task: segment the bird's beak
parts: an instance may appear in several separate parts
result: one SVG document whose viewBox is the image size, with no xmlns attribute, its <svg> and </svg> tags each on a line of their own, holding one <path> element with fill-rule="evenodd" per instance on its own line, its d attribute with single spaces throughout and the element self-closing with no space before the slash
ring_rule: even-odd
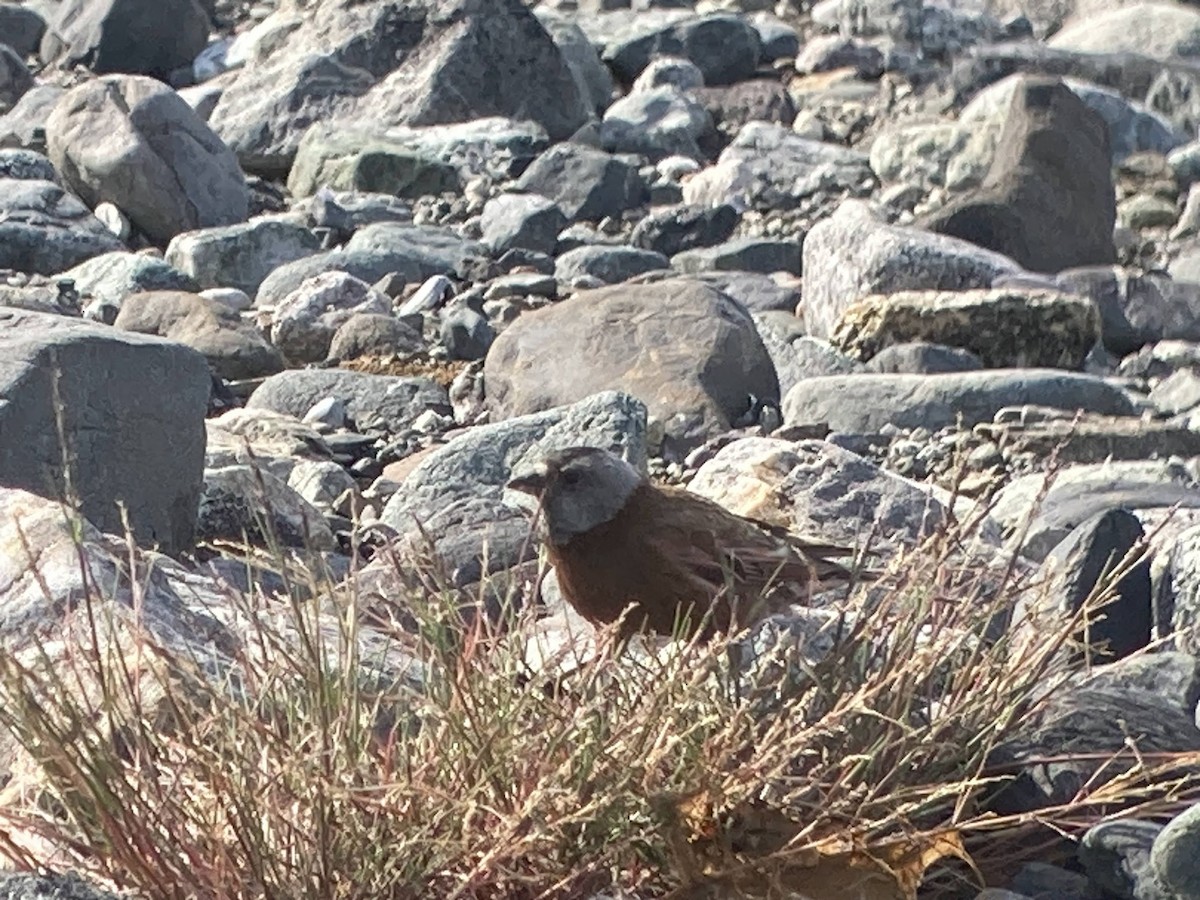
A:
<svg viewBox="0 0 1200 900">
<path fill-rule="evenodd" d="M 506 488 L 539 497 L 544 491 L 546 486 L 548 473 L 544 467 L 539 467 L 514 476 L 507 482 Z"/>
</svg>

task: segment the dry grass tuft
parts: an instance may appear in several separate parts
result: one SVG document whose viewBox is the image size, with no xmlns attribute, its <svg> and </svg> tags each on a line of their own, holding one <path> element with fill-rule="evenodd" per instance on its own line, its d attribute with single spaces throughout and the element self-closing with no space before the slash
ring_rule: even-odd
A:
<svg viewBox="0 0 1200 900">
<path fill-rule="evenodd" d="M 468 363 L 461 361 L 435 359 L 421 355 L 410 356 L 392 355 L 368 356 L 342 362 L 340 368 L 371 374 L 397 376 L 426 377 L 447 388 L 466 367 Z"/>
<path fill-rule="evenodd" d="M 673 643 L 587 661 L 565 679 L 530 669 L 533 614 L 514 593 L 498 621 L 480 613 L 465 628 L 457 592 L 429 590 L 404 598 L 418 627 L 365 641 L 352 591 L 323 582 L 316 567 L 288 595 L 231 597 L 242 645 L 217 677 L 174 658 L 122 613 L 124 644 L 114 642 L 115 625 L 84 630 L 65 667 L 52 651 L 0 655 L 0 718 L 38 770 L 37 802 L 5 810 L 6 834 L 37 833 L 83 871 L 144 896 L 167 898 L 576 898 L 623 886 L 648 897 L 703 896 L 703 886 L 735 885 L 743 893 L 782 896 L 814 879 L 819 865 L 964 845 L 985 873 L 1051 827 L 1074 833 L 1114 806 L 1137 804 L 1147 813 L 1197 794 L 1184 760 L 1143 761 L 1076 802 L 1028 820 L 991 816 L 984 801 L 997 784 L 984 767 L 990 751 L 1078 669 L 1077 619 L 993 637 L 994 625 L 1033 587 L 1007 569 L 957 564 L 962 535 L 940 534 L 824 615 L 825 629 L 817 640 L 755 638 L 759 647 Z M 82 603 L 96 622 L 113 616 L 114 605 L 96 594 Z M 402 653 L 420 662 L 401 674 L 394 664 Z"/>
</svg>

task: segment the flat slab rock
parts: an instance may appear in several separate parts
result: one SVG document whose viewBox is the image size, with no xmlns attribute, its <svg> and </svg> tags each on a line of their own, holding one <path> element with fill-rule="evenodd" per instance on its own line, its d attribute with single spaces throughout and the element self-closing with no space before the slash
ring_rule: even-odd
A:
<svg viewBox="0 0 1200 900">
<path fill-rule="evenodd" d="M 1125 416 L 1071 415 L 1025 424 L 1018 422 L 976 426 L 976 432 L 989 434 L 1002 445 L 1006 454 L 1018 455 L 1023 454 L 1045 458 L 1053 452 L 1062 463 L 1102 463 L 1106 460 L 1146 460 L 1154 456 L 1190 458 L 1200 456 L 1200 432 L 1176 422 L 1136 418 Z"/>
<path fill-rule="evenodd" d="M 376 375 L 341 369 L 307 369 L 284 371 L 267 378 L 253 393 L 247 403 L 247 408 L 271 410 L 301 419 L 317 402 L 329 396 L 345 401 L 348 416 L 358 430 L 376 430 L 394 434 L 405 429 L 420 415 L 429 409 L 446 416 L 451 412 L 448 394 L 440 385 L 426 378 Z"/>
<path fill-rule="evenodd" d="M 1030 404 L 1074 411 L 1078 409 L 1106 415 L 1133 416 L 1137 410 L 1126 391 L 1098 377 L 1052 369 L 1001 369 L 928 375 L 908 374 L 864 374 L 821 376 L 803 380 L 789 391 L 783 402 L 785 424 L 827 423 L 832 430 L 856 433 L 876 433 L 887 423 L 899 428 L 940 428 L 953 425 L 961 418 L 964 427 L 991 421 L 1000 409 L 1013 405 Z"/>
</svg>

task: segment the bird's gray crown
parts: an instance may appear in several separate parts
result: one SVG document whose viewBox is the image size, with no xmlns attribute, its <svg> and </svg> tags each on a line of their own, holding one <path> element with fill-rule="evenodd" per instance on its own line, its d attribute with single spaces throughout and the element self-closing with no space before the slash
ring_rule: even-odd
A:
<svg viewBox="0 0 1200 900">
<path fill-rule="evenodd" d="M 566 544 L 576 537 L 612 520 L 621 510 L 644 479 L 638 470 L 618 455 L 598 448 L 572 447 L 550 453 L 532 469 L 515 475 L 509 483 L 510 488 L 539 496 L 550 542 L 557 545 Z"/>
</svg>

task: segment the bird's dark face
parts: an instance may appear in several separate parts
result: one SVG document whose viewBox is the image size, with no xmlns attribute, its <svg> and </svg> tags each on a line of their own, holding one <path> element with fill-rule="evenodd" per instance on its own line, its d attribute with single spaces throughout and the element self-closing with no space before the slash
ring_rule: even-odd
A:
<svg viewBox="0 0 1200 900">
<path fill-rule="evenodd" d="M 515 473 L 507 487 L 539 498 L 546 520 L 550 540 L 556 544 L 565 544 L 575 537 L 611 520 L 624 506 L 627 500 L 644 480 L 638 470 L 616 454 L 595 448 L 570 448 L 552 453 L 534 467 Z"/>
</svg>

